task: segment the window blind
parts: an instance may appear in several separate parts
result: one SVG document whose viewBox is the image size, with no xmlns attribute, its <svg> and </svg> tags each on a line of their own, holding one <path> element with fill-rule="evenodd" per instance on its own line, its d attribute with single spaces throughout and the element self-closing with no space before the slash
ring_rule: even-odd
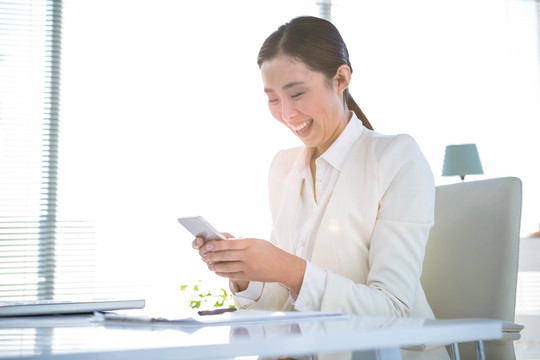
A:
<svg viewBox="0 0 540 360">
<path fill-rule="evenodd" d="M 537 28 L 537 35 L 538 51 L 539 57 L 538 55 L 539 67 L 540 65 L 540 0 L 536 0 L 535 2 L 536 8 L 536 16 L 537 20 L 536 24 Z"/>
<path fill-rule="evenodd" d="M 58 174 L 59 96 L 62 4 L 60 0 L 15 0 L 0 2 L 0 300 L 43 298 L 53 298 L 54 294 L 58 250 L 56 244 L 57 232 L 56 209 Z"/>
</svg>

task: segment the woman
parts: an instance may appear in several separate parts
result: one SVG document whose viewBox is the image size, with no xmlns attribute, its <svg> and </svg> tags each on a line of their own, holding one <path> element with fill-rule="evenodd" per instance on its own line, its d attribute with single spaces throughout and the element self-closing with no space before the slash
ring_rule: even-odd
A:
<svg viewBox="0 0 540 360">
<path fill-rule="evenodd" d="M 209 242 L 204 245 L 199 237 L 193 243 L 210 270 L 221 276 L 229 278 L 237 307 L 243 309 L 317 311 L 340 312 L 357 315 L 434 318 L 420 283 L 424 253 L 429 231 L 433 223 L 434 199 L 434 183 L 430 168 L 414 140 L 407 135 L 387 136 L 376 133 L 349 93 L 352 70 L 346 46 L 337 29 L 328 21 L 312 17 L 299 17 L 282 26 L 268 37 L 259 52 L 258 61 L 270 110 L 274 118 L 287 126 L 306 146 L 282 151 L 274 158 L 269 175 L 269 190 L 273 227 L 270 241 L 248 238 Z"/>
</svg>

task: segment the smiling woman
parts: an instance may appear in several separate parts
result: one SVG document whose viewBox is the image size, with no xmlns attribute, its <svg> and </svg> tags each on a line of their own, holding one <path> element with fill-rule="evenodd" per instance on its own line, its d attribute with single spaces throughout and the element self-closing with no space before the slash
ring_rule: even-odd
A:
<svg viewBox="0 0 540 360">
<path fill-rule="evenodd" d="M 75 0 L 63 2 L 62 60 L 57 220 L 82 225 L 85 239 L 69 243 L 61 251 L 71 259 L 68 266 L 79 271 L 85 266 L 93 271 L 56 289 L 66 295 L 90 291 L 97 296 L 121 293 L 146 297 L 161 293 L 177 293 L 178 285 L 202 280 L 215 281 L 191 249 L 191 235 L 178 226 L 177 216 L 203 215 L 220 230 L 264 238 L 272 231 L 266 189 L 268 167 L 277 150 L 302 144 L 294 133 L 272 120 L 266 108 L 261 75 L 255 61 L 262 40 L 278 25 L 297 15 L 318 15 L 317 0 L 250 0 L 181 2 L 173 0 L 136 1 L 124 0 Z M 529 127 L 539 119 L 535 3 L 515 0 L 408 1 L 366 2 L 335 0 L 332 9 L 333 22 L 343 33 L 356 68 L 351 73 L 351 91 L 378 131 L 389 133 L 410 132 L 419 143 L 436 175 L 442 164 L 445 145 L 457 142 L 477 142 L 487 177 L 510 175 L 522 177 L 524 188 L 523 232 L 536 232 L 540 216 L 538 201 L 540 177 L 536 168 L 515 160 L 540 152 L 535 130 Z M 0 111 L 0 120 L 4 126 L 8 115 L 4 97 Z M 508 127 L 509 118 L 520 136 L 513 136 Z M 60 236 L 71 236 L 74 228 L 68 226 Z M 7 80 L 14 76 L 13 68 L 5 67 Z M 308 121 L 291 123 L 297 128 L 312 124 Z M 8 132 L 0 132 L 1 140 L 11 137 Z M 1 53 L 3 65 L 8 64 L 6 55 Z M 6 159 L 9 152 L 1 152 L 0 159 Z M 1 141 L 1 151 L 8 142 Z M 436 176 L 436 183 L 446 181 Z"/>
<path fill-rule="evenodd" d="M 210 271 L 229 280 L 237 309 L 338 312 L 368 316 L 435 318 L 420 283 L 422 264 L 429 231 L 433 223 L 434 199 L 434 182 L 428 163 L 413 139 L 406 135 L 383 135 L 367 128 L 348 106 L 348 88 L 351 82 L 351 69 L 346 46 L 337 29 L 331 22 L 317 17 L 303 16 L 294 18 L 274 31 L 266 40 L 259 51 L 258 61 L 272 116 L 290 129 L 305 145 L 280 151 L 272 162 L 269 175 L 270 205 L 273 223 L 270 241 L 252 237 L 233 238 L 223 241 L 195 239 L 193 245 Z M 444 346 L 428 352 L 408 354 L 411 359 L 448 359 Z"/>
</svg>

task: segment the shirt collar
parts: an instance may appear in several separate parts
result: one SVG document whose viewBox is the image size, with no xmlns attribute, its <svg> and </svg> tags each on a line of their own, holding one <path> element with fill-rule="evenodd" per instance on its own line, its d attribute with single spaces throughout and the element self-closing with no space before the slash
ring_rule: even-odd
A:
<svg viewBox="0 0 540 360">
<path fill-rule="evenodd" d="M 361 122 L 353 112 L 351 118 L 343 131 L 327 150 L 318 158 L 322 158 L 325 160 L 337 170 L 341 172 L 346 159 L 354 144 L 363 132 L 363 127 Z"/>
<path fill-rule="evenodd" d="M 345 128 L 335 141 L 332 144 L 317 160 L 323 159 L 329 163 L 333 167 L 340 172 L 344 165 L 346 159 L 354 144 L 361 135 L 363 131 L 363 127 L 362 123 L 353 112 L 351 118 Z M 309 164 L 314 150 L 313 148 L 304 147 L 303 151 L 296 161 L 294 166 L 301 177 L 310 176 L 311 173 Z"/>
</svg>

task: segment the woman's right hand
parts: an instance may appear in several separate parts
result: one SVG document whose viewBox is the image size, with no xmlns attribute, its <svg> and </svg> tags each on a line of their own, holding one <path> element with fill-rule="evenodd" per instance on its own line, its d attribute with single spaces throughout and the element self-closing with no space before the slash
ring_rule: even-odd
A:
<svg viewBox="0 0 540 360">
<path fill-rule="evenodd" d="M 235 286 L 237 290 L 237 292 L 240 292 L 246 290 L 249 284 L 249 280 L 231 280 L 233 279 L 229 280 L 236 285 Z M 192 242 L 192 248 L 196 250 L 200 250 L 200 249 L 204 244 L 204 239 L 200 237 L 196 237 Z M 222 233 L 227 239 L 234 238 L 234 236 L 229 233 Z M 202 258 L 201 256 L 201 260 L 206 263 Z"/>
</svg>

